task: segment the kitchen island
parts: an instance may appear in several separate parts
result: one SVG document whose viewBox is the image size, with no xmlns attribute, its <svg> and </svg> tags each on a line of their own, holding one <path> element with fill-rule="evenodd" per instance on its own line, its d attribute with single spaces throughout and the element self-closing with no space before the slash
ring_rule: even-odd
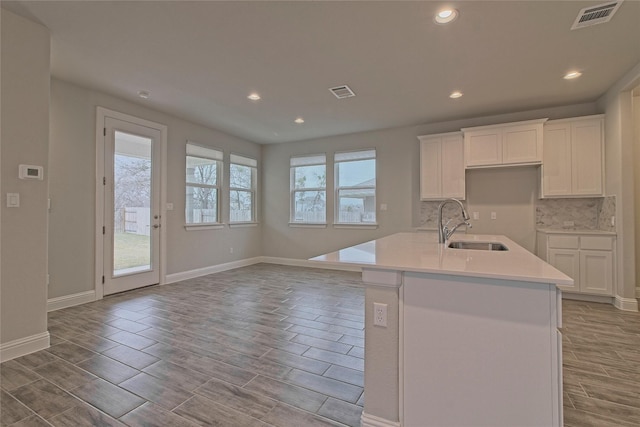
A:
<svg viewBox="0 0 640 427">
<path fill-rule="evenodd" d="M 572 284 L 570 278 L 504 236 L 460 235 L 451 241 L 500 242 L 508 251 L 453 249 L 438 243 L 435 235 L 427 233 L 400 233 L 317 257 L 311 260 L 337 266 L 360 265 L 366 287 L 365 332 L 365 403 L 361 424 L 366 427 L 403 426 L 409 427 L 450 426 L 562 426 L 562 378 L 561 299 L 557 285 Z M 386 311 L 385 326 L 374 325 L 374 304 L 381 304 Z"/>
</svg>

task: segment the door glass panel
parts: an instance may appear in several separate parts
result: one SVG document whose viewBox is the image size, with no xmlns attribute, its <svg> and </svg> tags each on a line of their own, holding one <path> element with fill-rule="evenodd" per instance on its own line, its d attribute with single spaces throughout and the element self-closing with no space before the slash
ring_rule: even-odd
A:
<svg viewBox="0 0 640 427">
<path fill-rule="evenodd" d="M 113 224 L 113 277 L 151 270 L 151 243 L 153 222 L 151 217 L 152 173 L 152 139 L 122 132 L 116 130 L 115 135 L 113 200 L 114 201 Z"/>
</svg>

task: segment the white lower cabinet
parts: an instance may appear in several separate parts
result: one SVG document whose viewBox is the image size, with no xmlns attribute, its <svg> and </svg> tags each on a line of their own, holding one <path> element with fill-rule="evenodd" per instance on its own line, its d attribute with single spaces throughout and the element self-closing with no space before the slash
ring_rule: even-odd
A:
<svg viewBox="0 0 640 427">
<path fill-rule="evenodd" d="M 570 292 L 586 294 L 612 296 L 613 292 L 615 273 L 614 267 L 615 263 L 615 236 L 611 235 L 601 236 L 595 235 L 565 234 L 555 234 L 539 233 L 539 251 L 538 255 L 556 268 L 574 279 L 574 284 L 570 286 L 565 285 L 559 286 L 564 292 Z"/>
</svg>

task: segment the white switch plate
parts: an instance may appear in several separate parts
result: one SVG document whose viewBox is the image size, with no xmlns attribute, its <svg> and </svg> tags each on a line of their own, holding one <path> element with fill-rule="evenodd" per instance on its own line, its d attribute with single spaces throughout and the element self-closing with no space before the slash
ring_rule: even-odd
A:
<svg viewBox="0 0 640 427">
<path fill-rule="evenodd" d="M 495 212 L 491 212 L 491 220 L 496 220 L 497 218 L 497 213 Z"/>
<path fill-rule="evenodd" d="M 387 211 L 387 204 L 384 204 L 384 203 L 380 205 L 380 210 L 383 211 Z"/>
<path fill-rule="evenodd" d="M 7 207 L 10 208 L 16 208 L 20 206 L 20 197 L 19 193 L 7 193 Z"/>
<path fill-rule="evenodd" d="M 166 210 L 170 211 L 174 209 L 174 207 L 173 203 L 166 203 Z"/>
<path fill-rule="evenodd" d="M 479 212 L 473 212 L 473 220 L 479 220 L 480 218 Z"/>
</svg>

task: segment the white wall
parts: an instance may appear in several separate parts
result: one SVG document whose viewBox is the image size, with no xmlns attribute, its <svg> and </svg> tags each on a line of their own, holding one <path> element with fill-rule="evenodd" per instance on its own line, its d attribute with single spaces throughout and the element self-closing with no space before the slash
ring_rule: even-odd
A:
<svg viewBox="0 0 640 427">
<path fill-rule="evenodd" d="M 637 86 L 633 91 L 632 107 L 633 111 L 634 131 L 634 171 L 635 179 L 634 183 L 635 187 L 634 195 L 635 201 L 635 210 L 634 214 L 635 218 L 635 239 L 636 257 L 635 261 L 636 275 L 636 296 L 640 296 L 640 86 Z"/>
<path fill-rule="evenodd" d="M 598 101 L 599 107 L 605 111 L 605 153 L 606 191 L 608 195 L 616 195 L 617 253 L 617 268 L 616 305 L 626 302 L 637 309 L 637 303 L 635 299 L 635 232 L 634 183 L 633 123 L 631 90 L 640 83 L 640 64 L 638 64 L 610 88 L 606 94 Z"/>
<path fill-rule="evenodd" d="M 96 107 L 100 106 L 168 126 L 167 169 L 167 201 L 174 204 L 174 211 L 168 211 L 163 224 L 167 233 L 167 275 L 185 272 L 261 255 L 261 226 L 229 229 L 186 231 L 184 227 L 185 215 L 185 145 L 187 139 L 223 150 L 225 155 L 225 171 L 224 182 L 228 184 L 228 160 L 230 152 L 258 159 L 260 164 L 261 149 L 259 145 L 159 112 L 145 106 L 133 103 L 52 78 L 51 91 L 51 139 L 50 162 L 51 173 L 50 194 L 52 201 L 49 248 L 51 281 L 49 299 L 94 290 L 95 203 L 96 143 L 95 139 Z M 228 207 L 224 202 L 223 219 L 228 218 Z M 224 191 L 221 197 L 228 199 Z"/>
<path fill-rule="evenodd" d="M 599 113 L 595 103 L 588 103 L 500 115 L 421 125 L 282 144 L 263 146 L 264 217 L 263 252 L 265 256 L 304 259 L 400 231 L 407 231 L 420 225 L 419 177 L 419 142 L 416 136 L 454 131 L 466 127 L 542 118 L 556 119 L 595 114 Z M 289 157 L 296 155 L 327 153 L 327 187 L 332 189 L 333 177 L 332 158 L 335 151 L 377 148 L 378 182 L 377 205 L 387 204 L 388 212 L 378 210 L 379 229 L 373 230 L 334 229 L 330 224 L 326 229 L 289 227 Z M 526 167 L 487 171 L 467 171 L 467 202 L 471 210 L 481 211 L 481 220 L 476 222 L 470 233 L 495 233 L 504 234 L 530 250 L 535 250 L 535 200 L 537 196 L 538 177 L 536 168 Z M 328 212 L 333 212 L 333 194 L 328 194 Z M 499 214 L 497 220 L 489 220 L 488 214 L 493 210 Z"/>
<path fill-rule="evenodd" d="M 47 161 L 49 136 L 49 59 L 50 39 L 47 29 L 3 9 L 1 19 L 1 136 L 1 212 L 2 245 L 0 342 L 3 358 L 10 349 L 7 344 L 23 339 L 45 335 L 47 330 L 46 308 L 47 292 L 46 278 L 47 266 L 47 191 L 49 171 Z M 40 165 L 44 167 L 44 180 L 18 180 L 18 164 Z M 6 208 L 5 193 L 20 193 L 20 208 Z M 46 347 L 49 341 L 47 336 L 40 342 Z"/>
</svg>

